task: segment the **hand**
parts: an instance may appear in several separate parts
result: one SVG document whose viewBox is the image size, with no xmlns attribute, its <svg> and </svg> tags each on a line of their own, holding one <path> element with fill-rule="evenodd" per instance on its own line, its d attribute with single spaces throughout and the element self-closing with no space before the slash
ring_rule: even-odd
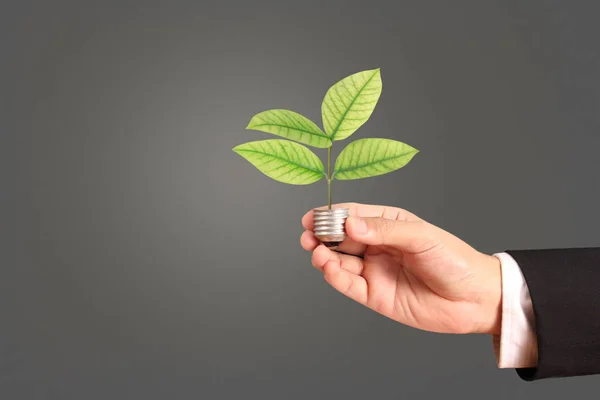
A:
<svg viewBox="0 0 600 400">
<path fill-rule="evenodd" d="M 336 205 L 332 208 L 347 207 L 351 211 L 345 225 L 347 237 L 335 252 L 320 244 L 313 234 L 313 212 L 308 212 L 301 221 L 306 230 L 301 236 L 301 245 L 305 250 L 313 252 L 312 264 L 323 273 L 326 281 L 337 290 L 354 300 L 388 317 L 408 326 L 432 332 L 451 333 L 478 333 L 499 334 L 501 322 L 501 275 L 499 258 L 479 252 L 455 236 L 421 219 L 408 211 L 398 208 L 349 203 Z"/>
</svg>

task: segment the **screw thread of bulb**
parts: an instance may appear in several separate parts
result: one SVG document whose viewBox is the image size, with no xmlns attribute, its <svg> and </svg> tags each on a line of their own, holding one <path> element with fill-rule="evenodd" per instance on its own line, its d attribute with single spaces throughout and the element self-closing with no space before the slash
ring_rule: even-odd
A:
<svg viewBox="0 0 600 400">
<path fill-rule="evenodd" d="M 325 246 L 332 249 L 336 249 L 346 236 L 344 227 L 345 221 L 349 215 L 349 208 L 337 208 L 335 209 L 317 209 L 313 210 L 314 230 L 315 237 L 321 241 Z"/>
</svg>

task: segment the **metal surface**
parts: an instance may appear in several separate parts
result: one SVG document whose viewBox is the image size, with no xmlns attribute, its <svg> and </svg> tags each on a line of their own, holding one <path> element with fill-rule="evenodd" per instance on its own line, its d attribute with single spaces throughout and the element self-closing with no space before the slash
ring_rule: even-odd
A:
<svg viewBox="0 0 600 400">
<path fill-rule="evenodd" d="M 332 249 L 336 249 L 346 236 L 344 226 L 346 218 L 349 216 L 349 208 L 337 208 L 335 209 L 317 209 L 313 210 L 314 214 L 314 231 L 315 237 L 321 241 L 326 246 Z"/>
</svg>

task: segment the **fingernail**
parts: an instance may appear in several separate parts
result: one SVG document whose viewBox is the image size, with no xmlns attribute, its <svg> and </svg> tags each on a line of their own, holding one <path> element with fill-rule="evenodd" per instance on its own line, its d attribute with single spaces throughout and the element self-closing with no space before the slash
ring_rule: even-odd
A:
<svg viewBox="0 0 600 400">
<path fill-rule="evenodd" d="M 355 233 L 361 235 L 365 235 L 367 232 L 367 226 L 366 221 L 360 218 L 352 218 L 354 222 L 354 229 Z"/>
</svg>

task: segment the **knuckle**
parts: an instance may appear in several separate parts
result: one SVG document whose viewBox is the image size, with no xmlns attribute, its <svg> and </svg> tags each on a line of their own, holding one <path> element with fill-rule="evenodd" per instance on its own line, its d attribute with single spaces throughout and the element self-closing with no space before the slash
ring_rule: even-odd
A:
<svg viewBox="0 0 600 400">
<path fill-rule="evenodd" d="M 395 221 L 389 220 L 390 219 L 379 218 L 376 224 L 376 231 L 382 236 L 387 236 L 389 235 L 394 231 L 395 227 Z"/>
<path fill-rule="evenodd" d="M 311 262 L 313 266 L 313 267 L 318 268 L 319 268 L 315 259 L 315 252 L 313 252 L 311 258 Z"/>
<path fill-rule="evenodd" d="M 349 297 L 352 296 L 353 284 L 353 280 L 351 279 L 349 279 L 345 286 L 346 286 L 344 291 L 342 292 Z"/>
<path fill-rule="evenodd" d="M 437 228 L 429 223 L 423 222 L 419 222 L 415 227 L 416 230 L 420 230 L 420 234 L 416 235 L 411 242 L 410 247 L 414 253 L 422 254 L 427 253 L 433 253 L 434 251 L 443 247 L 443 243 L 439 240 L 438 236 L 439 232 Z"/>
</svg>

